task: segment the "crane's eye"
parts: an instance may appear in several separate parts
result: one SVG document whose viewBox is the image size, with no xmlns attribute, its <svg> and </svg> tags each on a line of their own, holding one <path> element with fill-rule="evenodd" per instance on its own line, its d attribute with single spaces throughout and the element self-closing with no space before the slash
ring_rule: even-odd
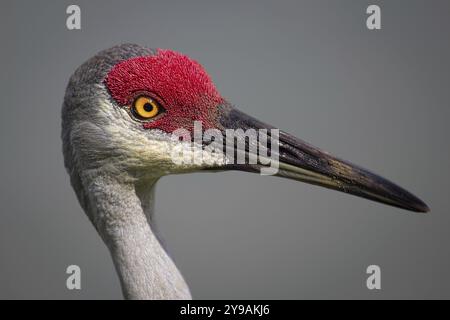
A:
<svg viewBox="0 0 450 320">
<path fill-rule="evenodd" d="M 131 109 L 134 116 L 141 120 L 146 120 L 151 119 L 155 117 L 162 112 L 163 108 L 160 105 L 156 100 L 146 96 L 140 96 L 134 100 L 133 104 Z"/>
</svg>

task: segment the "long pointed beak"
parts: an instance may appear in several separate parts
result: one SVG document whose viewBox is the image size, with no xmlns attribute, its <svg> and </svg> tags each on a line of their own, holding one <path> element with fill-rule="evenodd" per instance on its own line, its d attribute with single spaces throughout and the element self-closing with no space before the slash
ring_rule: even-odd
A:
<svg viewBox="0 0 450 320">
<path fill-rule="evenodd" d="M 409 192 L 386 179 L 367 170 L 329 154 L 283 131 L 279 131 L 278 148 L 279 168 L 277 176 L 300 181 L 336 190 L 415 212 L 428 212 L 429 208 L 424 202 Z M 266 124 L 228 105 L 221 106 L 220 123 L 225 129 L 274 129 L 274 127 Z M 254 172 L 260 172 L 262 164 L 238 164 L 230 163 L 221 168 L 227 170 L 240 170 Z"/>
</svg>

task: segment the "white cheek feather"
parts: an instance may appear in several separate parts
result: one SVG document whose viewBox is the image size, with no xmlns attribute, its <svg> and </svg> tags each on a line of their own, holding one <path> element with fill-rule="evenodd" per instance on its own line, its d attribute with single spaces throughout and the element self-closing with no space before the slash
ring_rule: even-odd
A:
<svg viewBox="0 0 450 320">
<path fill-rule="evenodd" d="M 213 153 L 202 150 L 201 146 L 188 142 L 182 142 L 175 138 L 171 135 L 160 130 L 150 130 L 142 128 L 142 123 L 133 120 L 125 108 L 119 108 L 113 105 L 106 99 L 101 99 L 98 104 L 99 114 L 107 120 L 103 128 L 110 138 L 111 143 L 117 151 L 123 154 L 123 158 L 126 162 L 125 166 L 142 168 L 148 174 L 152 176 L 161 176 L 169 174 L 188 172 L 215 165 L 223 165 L 225 162 L 221 153 Z"/>
</svg>

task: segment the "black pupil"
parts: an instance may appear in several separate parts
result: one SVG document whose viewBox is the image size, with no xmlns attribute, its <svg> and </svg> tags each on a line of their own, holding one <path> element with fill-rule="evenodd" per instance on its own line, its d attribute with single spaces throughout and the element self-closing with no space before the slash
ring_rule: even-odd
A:
<svg viewBox="0 0 450 320">
<path fill-rule="evenodd" d="M 145 103 L 143 107 L 146 112 L 151 112 L 153 109 L 154 108 L 152 104 L 148 103 Z"/>
</svg>

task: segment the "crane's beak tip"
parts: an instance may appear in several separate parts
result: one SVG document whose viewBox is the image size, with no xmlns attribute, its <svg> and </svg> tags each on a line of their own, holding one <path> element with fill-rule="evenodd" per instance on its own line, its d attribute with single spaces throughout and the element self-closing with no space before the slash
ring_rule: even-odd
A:
<svg viewBox="0 0 450 320">
<path fill-rule="evenodd" d="M 431 210 L 430 209 L 427 204 L 420 200 L 417 200 L 419 201 L 415 203 L 410 210 L 421 213 L 426 213 L 424 214 L 430 213 Z"/>
</svg>

